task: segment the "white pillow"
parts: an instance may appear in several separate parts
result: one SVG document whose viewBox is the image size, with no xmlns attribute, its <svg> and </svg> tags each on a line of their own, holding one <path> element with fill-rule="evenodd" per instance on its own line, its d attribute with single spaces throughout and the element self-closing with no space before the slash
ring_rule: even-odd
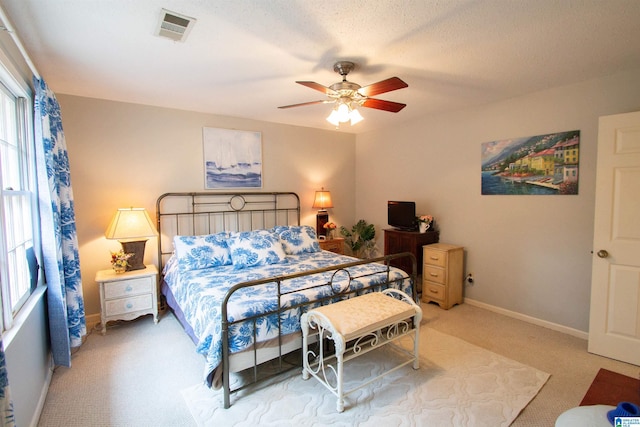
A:
<svg viewBox="0 0 640 427">
<path fill-rule="evenodd" d="M 306 225 L 302 226 L 277 226 L 272 229 L 279 237 L 286 255 L 298 255 L 304 253 L 311 253 L 321 251 L 317 238 L 316 232 L 314 228 Z"/>
<path fill-rule="evenodd" d="M 226 242 L 229 236 L 228 232 L 222 232 L 213 235 L 191 236 L 174 236 L 174 247 L 176 256 L 180 269 L 184 271 L 189 270 L 195 270 L 228 265 L 232 263 L 230 252 Z"/>
<path fill-rule="evenodd" d="M 279 238 L 275 233 L 267 230 L 255 230 L 253 231 L 232 233 L 227 242 L 231 255 L 232 263 L 235 269 L 240 269 L 252 266 L 274 264 L 279 263 L 285 260 L 286 256 Z"/>
</svg>

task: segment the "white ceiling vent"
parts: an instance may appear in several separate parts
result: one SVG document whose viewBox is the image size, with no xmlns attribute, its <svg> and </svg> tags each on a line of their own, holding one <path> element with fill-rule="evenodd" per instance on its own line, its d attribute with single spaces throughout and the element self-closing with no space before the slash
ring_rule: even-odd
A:
<svg viewBox="0 0 640 427">
<path fill-rule="evenodd" d="M 175 41 L 184 41 L 191 30 L 196 21 L 196 19 L 163 9 L 162 9 L 156 35 L 168 38 Z"/>
</svg>

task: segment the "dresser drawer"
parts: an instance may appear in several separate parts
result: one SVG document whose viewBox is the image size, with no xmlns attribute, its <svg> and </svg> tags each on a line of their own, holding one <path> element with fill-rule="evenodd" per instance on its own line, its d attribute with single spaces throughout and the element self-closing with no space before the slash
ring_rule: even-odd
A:
<svg viewBox="0 0 640 427">
<path fill-rule="evenodd" d="M 151 310 L 153 307 L 153 294 L 147 294 L 132 297 L 112 300 L 105 302 L 106 316 L 113 316 L 145 310 Z"/>
<path fill-rule="evenodd" d="M 446 273 L 445 269 L 426 264 L 423 264 L 423 276 L 424 280 L 440 283 L 438 284 L 446 284 Z"/>
<path fill-rule="evenodd" d="M 142 278 L 136 278 L 114 282 L 105 283 L 105 299 L 110 299 L 130 296 L 147 293 L 151 293 L 153 291 L 154 281 L 154 277 L 146 277 Z"/>
<path fill-rule="evenodd" d="M 446 290 L 444 285 L 437 284 L 435 283 L 429 282 L 425 280 L 423 283 L 423 300 L 427 298 L 430 300 L 436 300 L 440 302 L 444 302 L 446 296 L 445 294 Z"/>
<path fill-rule="evenodd" d="M 442 250 L 437 250 L 431 249 L 426 246 L 424 248 L 424 253 L 423 260 L 424 264 L 432 265 L 441 267 L 445 267 L 447 263 L 447 252 L 443 252 Z"/>
</svg>

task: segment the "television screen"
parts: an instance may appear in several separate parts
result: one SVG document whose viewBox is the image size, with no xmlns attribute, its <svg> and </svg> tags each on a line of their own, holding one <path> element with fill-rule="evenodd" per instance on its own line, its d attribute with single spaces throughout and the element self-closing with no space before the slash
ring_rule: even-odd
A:
<svg viewBox="0 0 640 427">
<path fill-rule="evenodd" d="M 415 202 L 401 201 L 388 201 L 388 224 L 393 227 L 401 230 L 414 231 L 416 228 L 416 211 Z"/>
</svg>

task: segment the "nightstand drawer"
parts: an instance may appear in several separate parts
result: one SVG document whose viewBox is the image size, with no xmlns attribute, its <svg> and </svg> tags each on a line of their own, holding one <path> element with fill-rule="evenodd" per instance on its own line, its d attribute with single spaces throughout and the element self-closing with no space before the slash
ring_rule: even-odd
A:
<svg viewBox="0 0 640 427">
<path fill-rule="evenodd" d="M 440 250 L 429 249 L 428 246 L 425 246 L 424 249 L 423 263 L 426 264 L 433 265 L 441 267 L 445 267 L 447 262 L 447 253 Z"/>
<path fill-rule="evenodd" d="M 446 284 L 446 274 L 445 269 L 437 267 L 432 266 L 424 263 L 423 268 L 423 276 L 424 280 L 435 282 L 442 284 Z"/>
<path fill-rule="evenodd" d="M 344 238 L 334 238 L 336 239 L 320 240 L 319 243 L 321 249 L 339 254 L 344 254 Z"/>
<path fill-rule="evenodd" d="M 442 303 L 445 299 L 445 293 L 446 289 L 444 285 L 437 284 L 427 281 L 423 281 L 423 289 L 422 291 L 424 296 L 426 296 L 431 300 L 436 300 Z"/>
<path fill-rule="evenodd" d="M 153 307 L 153 294 L 147 294 L 132 297 L 112 300 L 105 302 L 106 316 L 113 316 L 145 310 L 151 310 Z"/>
<path fill-rule="evenodd" d="M 324 244 L 323 245 L 323 249 L 328 251 L 335 252 L 341 252 L 342 250 L 342 242 L 328 242 Z"/>
<path fill-rule="evenodd" d="M 153 292 L 154 280 L 155 277 L 145 277 L 143 278 L 136 278 L 114 282 L 105 283 L 105 300 L 130 296 Z"/>
</svg>

